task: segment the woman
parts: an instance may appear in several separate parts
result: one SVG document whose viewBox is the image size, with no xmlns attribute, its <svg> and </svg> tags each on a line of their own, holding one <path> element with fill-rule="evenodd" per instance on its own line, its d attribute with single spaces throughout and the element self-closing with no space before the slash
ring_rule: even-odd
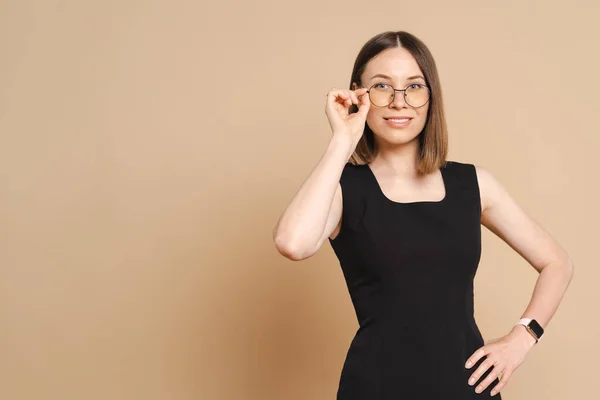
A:
<svg viewBox="0 0 600 400">
<path fill-rule="evenodd" d="M 481 166 L 446 160 L 448 143 L 439 78 L 434 60 L 425 44 L 413 35 L 402 31 L 382 33 L 369 40 L 358 54 L 352 74 L 350 90 L 332 89 L 327 95 L 326 112 L 333 134 L 324 155 L 286 208 L 273 232 L 277 250 L 294 261 L 311 257 L 328 238 L 340 262 L 359 324 L 343 365 L 337 393 L 337 400 L 396 399 L 471 399 L 502 398 L 499 393 L 539 339 L 553 316 L 573 275 L 573 263 L 557 242 L 518 206 L 492 174 Z M 485 342 L 474 319 L 473 280 L 479 263 L 481 247 L 481 223 L 502 239 L 531 264 L 540 273 L 531 300 L 520 319 L 504 337 Z"/>
</svg>

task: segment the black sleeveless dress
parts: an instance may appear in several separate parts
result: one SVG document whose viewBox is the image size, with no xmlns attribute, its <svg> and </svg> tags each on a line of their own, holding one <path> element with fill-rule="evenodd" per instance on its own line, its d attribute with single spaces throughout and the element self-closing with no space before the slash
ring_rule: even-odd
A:
<svg viewBox="0 0 600 400">
<path fill-rule="evenodd" d="M 480 194 L 474 165 L 449 160 L 441 169 L 446 193 L 442 200 L 405 203 L 394 202 L 385 196 L 369 166 L 346 164 L 340 179 L 343 200 L 342 229 L 330 243 L 340 263 L 358 321 L 359 327 L 349 347 L 341 373 L 337 395 L 337 400 L 436 400 L 501 399 L 501 393 L 491 396 L 490 391 L 500 382 L 497 378 L 479 395 L 474 390 L 488 374 L 491 368 L 472 386 L 468 385 L 468 379 L 486 357 L 469 369 L 464 368 L 467 358 L 485 342 L 474 318 L 473 282 L 481 255 Z"/>
</svg>

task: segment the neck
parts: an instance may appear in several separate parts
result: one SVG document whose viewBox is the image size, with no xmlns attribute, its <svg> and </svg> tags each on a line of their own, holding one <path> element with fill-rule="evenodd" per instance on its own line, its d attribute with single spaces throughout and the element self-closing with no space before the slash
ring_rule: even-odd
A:
<svg viewBox="0 0 600 400">
<path fill-rule="evenodd" d="M 417 170 L 417 163 L 420 148 L 418 138 L 414 138 L 416 139 L 404 144 L 396 145 L 391 145 L 388 143 L 377 143 L 377 153 L 371 164 L 376 166 L 380 166 L 388 170 L 395 175 L 406 177 L 415 177 L 418 175 Z"/>
</svg>

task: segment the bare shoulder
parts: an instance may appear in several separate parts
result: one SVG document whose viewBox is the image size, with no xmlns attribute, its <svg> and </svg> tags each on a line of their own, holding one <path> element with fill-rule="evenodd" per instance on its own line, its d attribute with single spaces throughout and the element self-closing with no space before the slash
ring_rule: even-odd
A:
<svg viewBox="0 0 600 400">
<path fill-rule="evenodd" d="M 569 256 L 545 228 L 524 210 L 515 200 L 489 169 L 476 165 L 475 168 L 480 190 L 482 205 L 481 223 L 504 241 L 524 258 L 539 272 L 553 261 L 557 259 L 568 260 Z"/>
</svg>

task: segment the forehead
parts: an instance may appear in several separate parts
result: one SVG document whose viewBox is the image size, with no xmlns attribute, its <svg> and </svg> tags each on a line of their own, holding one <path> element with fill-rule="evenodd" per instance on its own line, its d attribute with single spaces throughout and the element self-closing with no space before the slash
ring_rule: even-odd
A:
<svg viewBox="0 0 600 400">
<path fill-rule="evenodd" d="M 382 74 L 390 76 L 394 80 L 400 82 L 411 76 L 418 75 L 423 75 L 415 59 L 409 51 L 401 47 L 397 47 L 384 50 L 368 62 L 362 75 L 363 82 L 367 82 L 371 80 L 372 76 L 378 74 Z"/>
</svg>

